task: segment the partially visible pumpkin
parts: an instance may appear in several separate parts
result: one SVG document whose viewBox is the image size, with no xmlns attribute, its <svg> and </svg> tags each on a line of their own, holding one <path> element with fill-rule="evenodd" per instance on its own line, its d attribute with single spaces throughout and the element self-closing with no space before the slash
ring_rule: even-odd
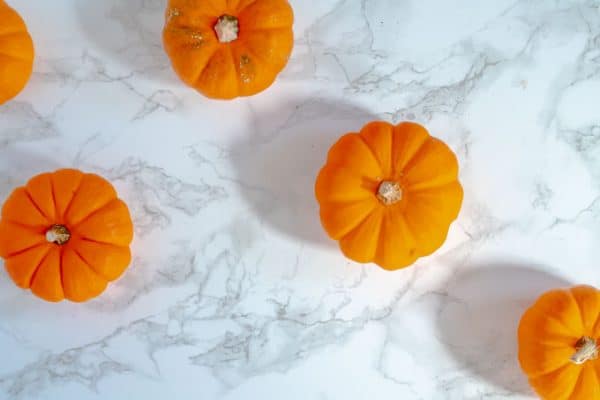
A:
<svg viewBox="0 0 600 400">
<path fill-rule="evenodd" d="M 242 96 L 251 96 L 268 88 L 287 63 L 293 46 L 293 11 L 287 0 L 169 0 L 166 12 L 166 21 L 163 33 L 164 46 L 175 71 L 184 82 L 210 98 L 223 99 L 230 99 Z"/>
<path fill-rule="evenodd" d="M 600 399 L 600 361 L 599 357 L 600 339 L 600 291 L 590 286 L 577 286 L 569 289 L 550 291 L 542 295 L 524 314 L 520 322 L 518 333 L 519 355 L 519 362 L 531 385 L 543 400 L 587 400 Z"/>
<path fill-rule="evenodd" d="M 11 99 L 21 92 L 29 80 L 32 72 L 34 56 L 34 49 L 33 42 L 27 28 L 26 24 L 16 11 L 10 7 L 4 0 L 0 0 L 0 105 Z"/>
<path fill-rule="evenodd" d="M 0 257 L 5 258 L 5 267 L 13 281 L 22 288 L 29 289 L 37 296 L 45 300 L 54 302 L 66 299 L 77 302 L 85 301 L 101 294 L 109 282 L 118 278 L 130 263 L 131 257 L 129 246 L 133 237 L 132 221 L 126 204 L 118 198 L 115 189 L 106 179 L 94 174 L 85 174 L 77 170 L 65 169 L 50 173 L 45 173 L 34 177 L 23 187 L 17 188 L 8 198 L 2 208 L 0 223 Z"/>
<path fill-rule="evenodd" d="M 395 126 L 385 122 L 371 122 L 358 133 L 350 133 L 343 136 L 331 148 L 325 165 L 320 172 L 316 182 L 316 196 L 320 206 L 320 214 L 322 225 L 331 238 L 338 241 L 343 252 L 348 258 L 361 263 L 373 262 L 386 269 L 392 270 L 408 266 L 420 257 L 431 254 L 442 245 L 446 238 L 451 222 L 457 218 L 463 200 L 463 191 L 458 179 L 458 164 L 456 156 L 441 140 L 431 137 L 425 128 L 415 123 L 406 122 Z"/>
</svg>

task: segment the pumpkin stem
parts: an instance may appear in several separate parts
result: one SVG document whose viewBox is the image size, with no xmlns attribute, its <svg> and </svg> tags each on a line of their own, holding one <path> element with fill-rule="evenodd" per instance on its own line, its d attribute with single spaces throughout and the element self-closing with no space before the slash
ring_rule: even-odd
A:
<svg viewBox="0 0 600 400">
<path fill-rule="evenodd" d="M 576 344 L 575 343 L 576 352 L 571 356 L 570 361 L 575 364 L 578 365 L 584 364 L 586 362 L 598 358 L 599 352 L 599 347 L 596 341 L 592 338 L 585 336 L 580 338 Z"/>
<path fill-rule="evenodd" d="M 51 243 L 54 243 L 60 245 L 64 245 L 70 240 L 71 234 L 67 227 L 63 225 L 52 225 L 46 232 L 46 240 Z"/>
<path fill-rule="evenodd" d="M 403 194 L 401 186 L 397 182 L 391 181 L 382 181 L 378 187 L 377 196 L 382 203 L 386 205 L 392 205 L 402 200 Z"/>
<path fill-rule="evenodd" d="M 225 14 L 218 18 L 218 20 L 214 27 L 214 29 L 220 42 L 223 43 L 228 43 L 234 41 L 238 39 L 239 29 L 239 22 L 237 18 L 233 16 Z"/>
</svg>

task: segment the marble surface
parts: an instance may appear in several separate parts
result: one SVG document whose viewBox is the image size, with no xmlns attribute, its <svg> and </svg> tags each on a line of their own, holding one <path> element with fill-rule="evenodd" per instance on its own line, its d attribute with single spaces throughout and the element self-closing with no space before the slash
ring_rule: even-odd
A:
<svg viewBox="0 0 600 400">
<path fill-rule="evenodd" d="M 30 86 L 16 99 L 0 108 L 0 199 L 38 172 L 72 166 L 109 177 L 130 206 L 136 227 L 133 265 L 100 298 L 85 304 L 47 304 L 14 287 L 3 269 L 0 276 L 0 399 L 9 399 L 369 399 L 533 399 L 516 359 L 516 325 L 521 312 L 545 289 L 575 283 L 599 284 L 600 228 L 600 0 L 449 0 L 294 0 L 296 43 L 291 61 L 274 86 L 256 97 L 229 102 L 209 101 L 181 84 L 172 72 L 160 44 L 164 0 L 8 0 L 27 19 L 38 53 Z M 313 181 L 330 145 L 342 134 L 376 118 L 394 122 L 413 120 L 424 124 L 458 153 L 465 192 L 464 208 L 440 251 L 409 268 L 392 273 L 346 261 L 321 230 L 313 194 Z"/>
</svg>

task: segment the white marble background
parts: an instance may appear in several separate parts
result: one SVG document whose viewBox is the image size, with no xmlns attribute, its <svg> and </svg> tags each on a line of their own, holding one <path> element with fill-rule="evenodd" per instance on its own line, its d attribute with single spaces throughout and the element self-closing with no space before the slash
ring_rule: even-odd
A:
<svg viewBox="0 0 600 400">
<path fill-rule="evenodd" d="M 294 0 L 296 44 L 291 61 L 275 85 L 260 96 L 229 102 L 210 101 L 183 86 L 174 76 L 160 45 L 164 0 L 8 0 L 28 21 L 37 49 L 35 71 L 28 87 L 18 98 L 0 108 L 0 199 L 35 173 L 69 166 L 100 173 L 113 181 L 133 212 L 136 228 L 133 266 L 102 297 L 85 304 L 47 304 L 16 288 L 3 270 L 0 276 L 0 399 L 297 399 L 302 400 L 409 399 L 533 399 L 516 361 L 516 327 L 520 314 L 542 290 L 571 283 L 600 284 L 600 0 Z M 466 202 L 444 248 L 410 268 L 392 273 L 346 261 L 321 231 L 312 183 L 330 145 L 343 133 L 376 118 L 392 121 L 413 120 L 424 124 L 458 153 Z"/>
</svg>

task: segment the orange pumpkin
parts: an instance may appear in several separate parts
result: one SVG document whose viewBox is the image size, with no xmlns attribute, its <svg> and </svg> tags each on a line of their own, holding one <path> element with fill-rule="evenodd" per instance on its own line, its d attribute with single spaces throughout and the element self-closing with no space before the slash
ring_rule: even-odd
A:
<svg viewBox="0 0 600 400">
<path fill-rule="evenodd" d="M 361 263 L 373 262 L 386 269 L 393 270 L 408 266 L 418 258 L 432 253 L 443 244 L 452 221 L 457 218 L 463 198 L 463 191 L 458 179 L 458 163 L 455 155 L 443 142 L 430 136 L 426 129 L 418 124 L 405 122 L 396 126 L 383 122 L 368 123 L 359 133 L 350 133 L 341 137 L 330 150 L 326 164 L 320 172 L 316 182 L 316 196 L 320 206 L 320 214 L 322 225 L 331 238 L 338 241 L 343 252 L 348 258 Z"/>
<path fill-rule="evenodd" d="M 0 2 L 0 105 L 16 96 L 24 88 L 30 77 L 32 72 L 34 56 L 34 51 L 33 42 L 27 28 L 26 24 L 16 11 L 11 8 L 2 0 Z"/>
<path fill-rule="evenodd" d="M 599 357 L 600 325 L 600 291 L 590 286 L 577 286 L 569 289 L 551 291 L 542 295 L 533 306 L 527 310 L 521 319 L 518 332 L 519 354 L 519 361 L 532 386 L 543 400 L 585 400 L 600 399 L 600 361 Z"/>
<path fill-rule="evenodd" d="M 169 0 L 166 12 L 166 22 L 163 33 L 164 47 L 172 62 L 173 68 L 184 82 L 210 98 L 225 99 L 254 95 L 268 88 L 287 63 L 293 46 L 293 12 L 287 0 Z"/>
<path fill-rule="evenodd" d="M 65 169 L 50 173 L 45 173 L 34 177 L 23 187 L 16 188 L 3 205 L 0 223 L 0 256 L 5 259 L 6 270 L 17 285 L 32 292 L 43 299 L 54 302 L 66 299 L 77 302 L 81 302 L 97 296 L 105 290 L 108 282 L 117 279 L 130 263 L 131 258 L 129 246 L 133 237 L 132 221 L 126 204 L 118 198 L 114 188 L 108 181 L 95 174 L 85 174 L 77 170 Z"/>
</svg>

